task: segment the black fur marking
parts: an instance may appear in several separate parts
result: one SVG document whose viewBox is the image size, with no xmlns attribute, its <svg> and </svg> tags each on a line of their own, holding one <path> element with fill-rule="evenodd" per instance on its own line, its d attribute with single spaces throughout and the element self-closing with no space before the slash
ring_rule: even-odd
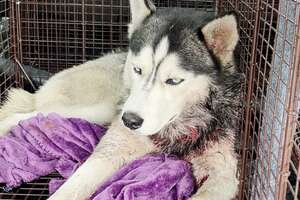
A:
<svg viewBox="0 0 300 200">
<path fill-rule="evenodd" d="M 197 33 L 198 38 L 201 42 L 205 42 L 205 38 L 203 33 L 201 29 L 199 29 L 198 34 Z"/>
</svg>

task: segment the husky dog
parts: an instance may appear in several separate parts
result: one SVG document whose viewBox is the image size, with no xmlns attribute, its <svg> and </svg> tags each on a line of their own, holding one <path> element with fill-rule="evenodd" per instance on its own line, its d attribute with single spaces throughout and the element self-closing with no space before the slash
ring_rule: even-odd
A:
<svg viewBox="0 0 300 200">
<path fill-rule="evenodd" d="M 217 17 L 212 14 L 185 9 L 173 8 L 157 10 L 150 0 L 130 0 L 132 19 L 129 29 L 129 48 L 127 53 L 111 54 L 61 72 L 54 76 L 38 91 L 34 94 L 30 94 L 20 89 L 14 89 L 9 93 L 7 102 L 2 106 L 0 113 L 0 133 L 3 135 L 20 120 L 33 116 L 39 112 L 45 113 L 56 112 L 66 117 L 80 117 L 92 122 L 110 124 L 110 128 L 87 161 L 76 171 L 62 187 L 50 197 L 50 200 L 85 200 L 95 191 L 97 187 L 123 165 L 148 153 L 155 152 L 164 152 L 176 155 L 192 164 L 194 175 L 198 185 L 198 189 L 190 199 L 205 200 L 226 200 L 233 199 L 236 195 L 238 183 L 237 176 L 237 156 L 235 150 L 235 146 L 240 99 L 241 75 L 236 70 L 233 56 L 238 40 L 237 20 L 234 14 L 229 14 Z"/>
</svg>

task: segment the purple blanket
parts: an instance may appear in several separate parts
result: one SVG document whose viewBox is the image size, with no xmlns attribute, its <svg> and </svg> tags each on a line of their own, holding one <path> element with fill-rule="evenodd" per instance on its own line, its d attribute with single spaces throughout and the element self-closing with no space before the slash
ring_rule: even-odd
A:
<svg viewBox="0 0 300 200">
<path fill-rule="evenodd" d="M 7 187 L 14 187 L 18 186 L 23 182 L 28 182 L 49 174 L 56 170 L 65 178 L 69 177 L 86 158 L 90 155 L 102 136 L 104 135 L 105 129 L 99 126 L 80 119 L 66 119 L 62 118 L 56 114 L 51 114 L 46 117 L 40 114 L 38 116 L 21 122 L 11 130 L 10 135 L 0 139 L 0 183 L 6 183 Z"/>
<path fill-rule="evenodd" d="M 107 181 L 103 184 L 91 198 L 93 200 L 150 200 L 185 200 L 192 195 L 194 188 L 194 181 L 190 165 L 184 161 L 165 155 L 147 155 L 126 165 L 117 172 Z"/>
<path fill-rule="evenodd" d="M 12 188 L 20 185 L 24 182 L 29 182 L 45 175 L 58 171 L 62 177 L 67 178 L 84 162 L 91 153 L 105 132 L 105 128 L 95 124 L 90 123 L 84 120 L 71 118 L 67 119 L 63 118 L 56 114 L 51 114 L 47 116 L 40 114 L 38 116 L 21 122 L 14 128 L 10 132 L 9 136 L 0 139 L 0 183 L 6 183 L 7 188 Z M 125 166 L 113 175 L 108 181 L 98 188 L 97 192 L 90 198 L 94 200 L 103 200 L 122 199 L 131 200 L 158 199 L 186 199 L 192 194 L 194 186 L 193 178 L 189 164 L 185 162 L 166 155 L 148 155 Z M 55 191 L 65 180 L 54 180 L 49 184 L 50 192 Z"/>
</svg>

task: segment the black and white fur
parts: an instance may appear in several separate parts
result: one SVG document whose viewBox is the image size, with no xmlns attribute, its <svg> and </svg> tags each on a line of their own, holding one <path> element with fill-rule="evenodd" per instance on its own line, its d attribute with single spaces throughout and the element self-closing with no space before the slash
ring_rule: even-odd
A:
<svg viewBox="0 0 300 200">
<path fill-rule="evenodd" d="M 33 116 L 39 112 L 45 113 L 56 112 L 66 117 L 80 117 L 92 122 L 111 124 L 109 130 L 91 156 L 59 190 L 50 197 L 51 200 L 61 200 L 68 199 L 83 200 L 88 198 L 100 184 L 122 166 L 132 160 L 151 152 L 162 152 L 175 154 L 191 163 L 193 167 L 193 171 L 199 187 L 191 199 L 204 200 L 227 200 L 232 199 L 236 196 L 238 182 L 237 177 L 237 159 L 235 148 L 240 102 L 239 88 L 241 87 L 242 78 L 235 68 L 233 53 L 238 41 L 237 21 L 234 13 L 216 17 L 210 14 L 189 9 L 170 8 L 162 10 L 156 9 L 152 2 L 148 0 L 130 0 L 132 19 L 129 29 L 129 37 L 130 43 L 128 52 L 111 54 L 64 71 L 55 75 L 38 91 L 34 94 L 30 94 L 20 89 L 14 89 L 9 93 L 7 102 L 3 105 L 0 111 L 0 135 L 3 135 L 20 120 Z"/>
</svg>

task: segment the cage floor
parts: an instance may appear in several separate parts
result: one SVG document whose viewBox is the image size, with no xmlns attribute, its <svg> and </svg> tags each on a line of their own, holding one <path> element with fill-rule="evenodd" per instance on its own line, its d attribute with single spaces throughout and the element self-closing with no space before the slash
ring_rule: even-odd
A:
<svg viewBox="0 0 300 200">
<path fill-rule="evenodd" d="M 47 199 L 49 195 L 48 186 L 49 181 L 53 178 L 61 177 L 56 173 L 54 173 L 47 176 L 41 177 L 41 178 L 30 183 L 24 184 L 8 193 L 4 192 L 3 189 L 0 189 L 0 200 L 45 200 Z M 3 188 L 4 184 L 0 184 L 0 188 Z"/>
</svg>

